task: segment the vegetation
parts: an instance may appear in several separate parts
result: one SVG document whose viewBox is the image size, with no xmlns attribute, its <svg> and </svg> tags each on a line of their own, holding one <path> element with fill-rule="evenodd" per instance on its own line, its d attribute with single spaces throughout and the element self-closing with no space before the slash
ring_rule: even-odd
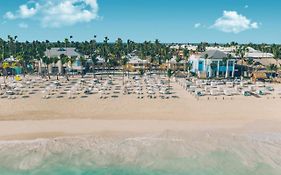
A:
<svg viewBox="0 0 281 175">
<path fill-rule="evenodd" d="M 237 47 L 235 55 L 239 57 L 241 61 L 241 66 L 242 64 L 241 69 L 241 78 L 245 77 L 244 76 L 244 64 L 246 61 L 246 57 L 245 57 L 247 52 L 249 51 L 247 46 L 242 45 L 238 47 Z"/>
<path fill-rule="evenodd" d="M 183 70 L 189 72 L 193 66 L 187 62 L 192 51 L 185 48 L 176 49 L 169 47 L 173 44 L 163 44 L 157 39 L 153 42 L 149 41 L 145 41 L 142 43 L 137 43 L 131 40 L 124 41 L 120 38 L 118 38 L 114 41 L 107 37 L 101 38 L 102 42 L 97 41 L 98 36 L 94 35 L 92 40 L 79 42 L 73 40 L 73 35 L 61 41 L 51 42 L 47 40 L 45 41 L 31 41 L 19 42 L 17 36 L 9 36 L 5 39 L 0 39 L 0 63 L 2 63 L 2 75 L 7 74 L 7 70 L 13 66 L 8 63 L 4 63 L 4 59 L 12 56 L 12 57 L 16 58 L 18 64 L 22 69 L 23 74 L 30 73 L 34 71 L 36 61 L 41 60 L 46 66 L 44 72 L 50 79 L 50 70 L 47 69 L 54 63 L 60 62 L 62 66 L 61 68 L 61 75 L 68 77 L 64 66 L 68 64 L 70 67 L 77 59 L 77 57 L 73 57 L 69 58 L 63 54 L 58 57 L 52 58 L 45 57 L 45 52 L 54 47 L 60 48 L 71 47 L 76 48 L 76 51 L 86 56 L 78 58 L 83 67 L 90 67 L 84 70 L 92 69 L 93 73 L 98 62 L 97 57 L 99 56 L 105 59 L 105 63 L 103 66 L 109 70 L 111 68 L 121 67 L 125 68 L 128 62 L 128 54 L 138 55 L 142 60 L 148 60 L 154 68 L 168 62 L 174 55 L 178 64 L 182 60 L 185 62 Z M 223 46 L 228 47 L 233 46 L 235 49 L 236 56 L 240 58 L 242 64 L 241 75 L 243 75 L 245 66 L 249 67 L 254 65 L 254 60 L 248 59 L 246 56 L 249 47 L 266 52 L 274 54 L 274 58 L 276 61 L 277 69 L 273 69 L 277 72 L 279 67 L 278 62 L 281 58 L 281 46 L 274 44 L 254 44 L 252 43 L 239 45 L 238 43 L 234 42 L 223 44 L 214 43 L 212 44 L 204 42 L 197 44 L 197 51 L 201 52 L 205 51 L 207 47 L 212 46 L 216 47 Z M 175 66 L 175 72 L 180 67 Z M 91 65 L 89 66 L 88 65 L 90 59 Z M 86 73 L 83 70 L 82 76 Z M 123 75 L 125 75 L 125 69 L 123 71 Z M 227 57 L 224 61 L 231 58 Z M 212 69 L 216 66 L 211 65 Z M 57 79 L 60 77 L 57 74 Z M 180 56 L 180 52 L 183 54 Z"/>
<path fill-rule="evenodd" d="M 170 88 L 170 80 L 172 76 L 174 73 L 171 69 L 168 69 L 167 72 L 168 80 L 169 82 L 168 83 Z"/>
</svg>

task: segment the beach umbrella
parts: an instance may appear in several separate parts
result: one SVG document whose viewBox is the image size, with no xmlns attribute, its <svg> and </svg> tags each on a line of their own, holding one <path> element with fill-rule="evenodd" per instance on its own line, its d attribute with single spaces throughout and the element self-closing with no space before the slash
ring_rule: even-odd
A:
<svg viewBox="0 0 281 175">
<path fill-rule="evenodd" d="M 140 95 L 141 93 L 142 95 L 142 91 L 138 90 L 137 89 L 136 94 Z"/>
<path fill-rule="evenodd" d="M 16 75 L 15 78 L 16 81 L 21 81 L 23 79 L 18 75 Z"/>
<path fill-rule="evenodd" d="M 150 91 L 149 89 L 148 94 L 153 95 L 151 94 L 155 94 L 155 92 L 151 90 Z"/>
</svg>

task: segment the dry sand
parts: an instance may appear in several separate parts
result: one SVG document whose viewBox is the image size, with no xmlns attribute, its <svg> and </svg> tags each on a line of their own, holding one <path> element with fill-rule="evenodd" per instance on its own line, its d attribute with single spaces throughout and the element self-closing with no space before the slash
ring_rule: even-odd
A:
<svg viewBox="0 0 281 175">
<path fill-rule="evenodd" d="M 119 95 L 119 98 L 111 98 L 103 100 L 99 100 L 99 95 L 93 95 L 85 99 L 80 99 L 70 100 L 66 98 L 62 99 L 53 99 L 43 100 L 40 93 L 29 99 L 18 99 L 14 100 L 4 99 L 0 99 L 0 140 L 21 139 L 30 139 L 46 137 L 55 137 L 67 135 L 76 135 L 108 132 L 112 133 L 117 132 L 159 132 L 167 130 L 221 129 L 251 130 L 256 131 L 260 130 L 265 131 L 275 131 L 279 132 L 279 128 L 281 120 L 281 110 L 280 106 L 281 102 L 280 98 L 269 98 L 265 97 L 261 98 L 236 96 L 231 100 L 230 97 L 225 97 L 224 101 L 220 96 L 216 101 L 213 96 L 210 101 L 205 97 L 199 100 L 197 100 L 191 95 L 177 84 L 173 82 L 174 89 L 179 99 L 137 99 L 135 95 L 129 96 Z"/>
</svg>

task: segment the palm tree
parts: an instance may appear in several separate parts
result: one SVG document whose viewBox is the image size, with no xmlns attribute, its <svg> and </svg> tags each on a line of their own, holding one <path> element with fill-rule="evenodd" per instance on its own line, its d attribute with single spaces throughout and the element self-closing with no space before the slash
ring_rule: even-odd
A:
<svg viewBox="0 0 281 175">
<path fill-rule="evenodd" d="M 50 58 L 52 63 L 51 64 L 57 65 L 57 64 L 59 60 L 59 58 L 57 57 L 52 57 Z M 57 80 L 59 80 L 59 76 L 58 72 L 56 76 Z"/>
<path fill-rule="evenodd" d="M 186 71 L 188 72 L 188 76 L 190 76 L 190 72 L 193 66 L 192 62 L 187 62 L 186 67 Z"/>
<path fill-rule="evenodd" d="M 207 77 L 207 61 L 209 57 L 210 56 L 206 53 L 205 55 L 204 53 L 204 67 L 206 74 Z"/>
<path fill-rule="evenodd" d="M 84 68 L 86 61 L 87 61 L 85 57 L 81 56 L 79 59 L 79 60 L 81 64 L 81 76 L 83 79 L 84 73 Z"/>
<path fill-rule="evenodd" d="M 107 68 L 107 74 L 109 77 L 109 65 L 108 67 L 109 59 L 109 53 L 110 55 L 109 50 L 109 43 L 108 45 L 109 38 L 106 36 L 104 39 L 102 51 L 102 55 L 105 60 L 105 65 Z"/>
<path fill-rule="evenodd" d="M 51 79 L 50 75 L 50 71 L 48 69 L 50 65 L 50 63 L 51 65 L 53 61 L 52 60 L 52 59 L 46 56 L 45 55 L 42 59 L 43 63 L 46 65 L 46 69 L 47 73 L 49 79 Z"/>
<path fill-rule="evenodd" d="M 122 68 L 123 74 L 123 86 L 124 84 L 125 70 L 125 66 L 126 66 L 129 60 L 128 59 L 125 55 L 121 60 L 121 65 L 124 67 Z"/>
<path fill-rule="evenodd" d="M 212 75 L 211 73 L 211 77 L 213 77 L 214 73 L 215 72 L 217 68 L 217 64 L 213 62 L 210 64 L 211 71 Z"/>
<path fill-rule="evenodd" d="M 181 60 L 182 59 L 178 56 L 176 56 L 176 61 L 175 70 L 173 70 L 177 72 L 179 68 L 179 66 L 178 66 Z"/>
<path fill-rule="evenodd" d="M 251 76 L 252 72 L 254 61 L 252 58 L 250 58 L 246 60 L 247 68 L 248 66 L 248 71 L 246 72 L 250 73 Z M 251 70 L 250 68 L 251 66 Z"/>
<path fill-rule="evenodd" d="M 115 73 L 115 69 L 118 64 L 117 60 L 112 54 L 110 58 L 108 61 L 108 67 L 113 68 L 113 76 Z"/>
<path fill-rule="evenodd" d="M 65 56 L 67 55 L 61 54 L 60 56 L 61 66 L 63 67 L 61 67 L 63 75 L 67 76 L 66 77 L 67 81 L 69 81 L 68 74 L 67 75 L 65 68 L 64 70 L 64 65 L 69 62 L 69 57 Z"/>
<path fill-rule="evenodd" d="M 8 51 L 9 55 L 10 56 L 14 54 L 13 49 L 14 41 L 14 37 L 13 37 L 10 35 L 8 35 L 8 39 L 9 53 Z"/>
<path fill-rule="evenodd" d="M 90 49 L 89 54 L 91 58 L 95 53 L 97 49 L 97 44 L 96 40 L 97 36 L 95 35 L 94 34 L 94 39 L 90 41 L 89 45 L 90 43 Z"/>
<path fill-rule="evenodd" d="M 67 49 L 69 41 L 68 37 L 67 39 L 66 37 L 64 41 L 65 45 L 65 49 Z"/>
<path fill-rule="evenodd" d="M 226 78 L 228 78 L 229 74 L 228 76 L 229 69 L 228 71 L 228 61 L 232 59 L 233 58 L 231 54 L 227 54 L 227 56 L 226 57 L 222 59 L 222 62 L 223 66 L 226 66 L 225 77 Z"/>
<path fill-rule="evenodd" d="M 19 63 L 21 65 L 24 77 L 25 77 L 25 60 L 22 55 L 18 55 L 16 58 L 16 59 Z"/>
<path fill-rule="evenodd" d="M 187 71 L 187 65 L 188 59 L 190 55 L 190 51 L 189 50 L 185 48 L 183 52 L 184 60 L 185 60 L 184 67 L 184 71 Z"/>
<path fill-rule="evenodd" d="M 174 73 L 172 70 L 173 69 L 168 69 L 167 71 L 168 81 L 168 85 L 170 88 L 170 80 L 172 76 Z"/>
<path fill-rule="evenodd" d="M 247 53 L 249 50 L 246 46 L 240 45 L 242 46 L 239 46 L 236 50 L 236 56 L 238 56 L 242 62 L 241 73 L 241 79 L 243 78 L 244 70 L 244 62 L 246 62 L 246 58 L 245 57 Z"/>
<path fill-rule="evenodd" d="M 280 47 L 274 47 L 273 50 L 274 60 L 275 58 L 277 68 L 278 68 L 278 62 L 281 58 L 281 54 Z M 278 70 L 278 69 L 276 69 L 276 75 Z"/>
<path fill-rule="evenodd" d="M 71 66 L 72 76 L 74 76 L 73 67 L 73 65 L 77 58 L 76 56 L 73 56 L 69 58 L 70 66 Z"/>
<path fill-rule="evenodd" d="M 15 73 L 16 75 L 15 71 L 16 67 L 17 67 L 17 63 L 16 62 L 12 62 L 12 64 L 10 66 L 12 75 L 14 78 Z"/>
<path fill-rule="evenodd" d="M 113 50 L 115 57 L 117 61 L 121 61 L 120 60 L 123 54 L 123 42 L 121 38 L 118 38 L 115 43 L 114 46 L 114 50 Z"/>
<path fill-rule="evenodd" d="M 144 77 L 143 76 L 145 72 L 144 69 L 140 68 L 142 69 L 139 69 L 139 73 L 140 77 Z"/>
<path fill-rule="evenodd" d="M 6 61 L 2 63 L 2 67 L 4 71 L 3 73 L 4 83 L 5 84 L 6 84 L 6 80 L 8 76 L 7 70 L 10 66 L 8 62 L 7 63 Z"/>
<path fill-rule="evenodd" d="M 273 72 L 276 72 L 278 70 L 278 66 L 274 64 L 271 64 L 267 66 L 267 70 Z M 271 72 L 271 77 L 272 75 L 272 74 Z"/>
<path fill-rule="evenodd" d="M 1 49 L 0 61 L 5 59 L 5 41 L 4 40 L 0 38 L 0 47 L 1 45 L 0 49 Z"/>
<path fill-rule="evenodd" d="M 98 60 L 96 54 L 93 54 L 91 58 L 92 62 L 92 70 L 95 78 L 95 67 L 97 64 Z"/>
</svg>

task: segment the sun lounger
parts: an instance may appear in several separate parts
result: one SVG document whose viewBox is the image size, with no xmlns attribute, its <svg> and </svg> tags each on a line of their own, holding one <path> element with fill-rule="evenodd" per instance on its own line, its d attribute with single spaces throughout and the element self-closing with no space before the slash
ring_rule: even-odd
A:
<svg viewBox="0 0 281 175">
<path fill-rule="evenodd" d="M 210 93 L 212 96 L 216 96 L 220 95 L 219 91 L 216 89 L 212 89 L 211 88 Z"/>
<path fill-rule="evenodd" d="M 242 91 L 242 95 L 247 97 L 252 95 L 252 93 L 250 91 L 244 90 Z"/>
<path fill-rule="evenodd" d="M 204 96 L 204 95 L 203 91 L 199 90 L 195 90 L 195 95 L 198 96 Z"/>
<path fill-rule="evenodd" d="M 228 96 L 232 96 L 233 94 L 231 90 L 227 89 L 224 90 L 224 95 Z"/>
</svg>

